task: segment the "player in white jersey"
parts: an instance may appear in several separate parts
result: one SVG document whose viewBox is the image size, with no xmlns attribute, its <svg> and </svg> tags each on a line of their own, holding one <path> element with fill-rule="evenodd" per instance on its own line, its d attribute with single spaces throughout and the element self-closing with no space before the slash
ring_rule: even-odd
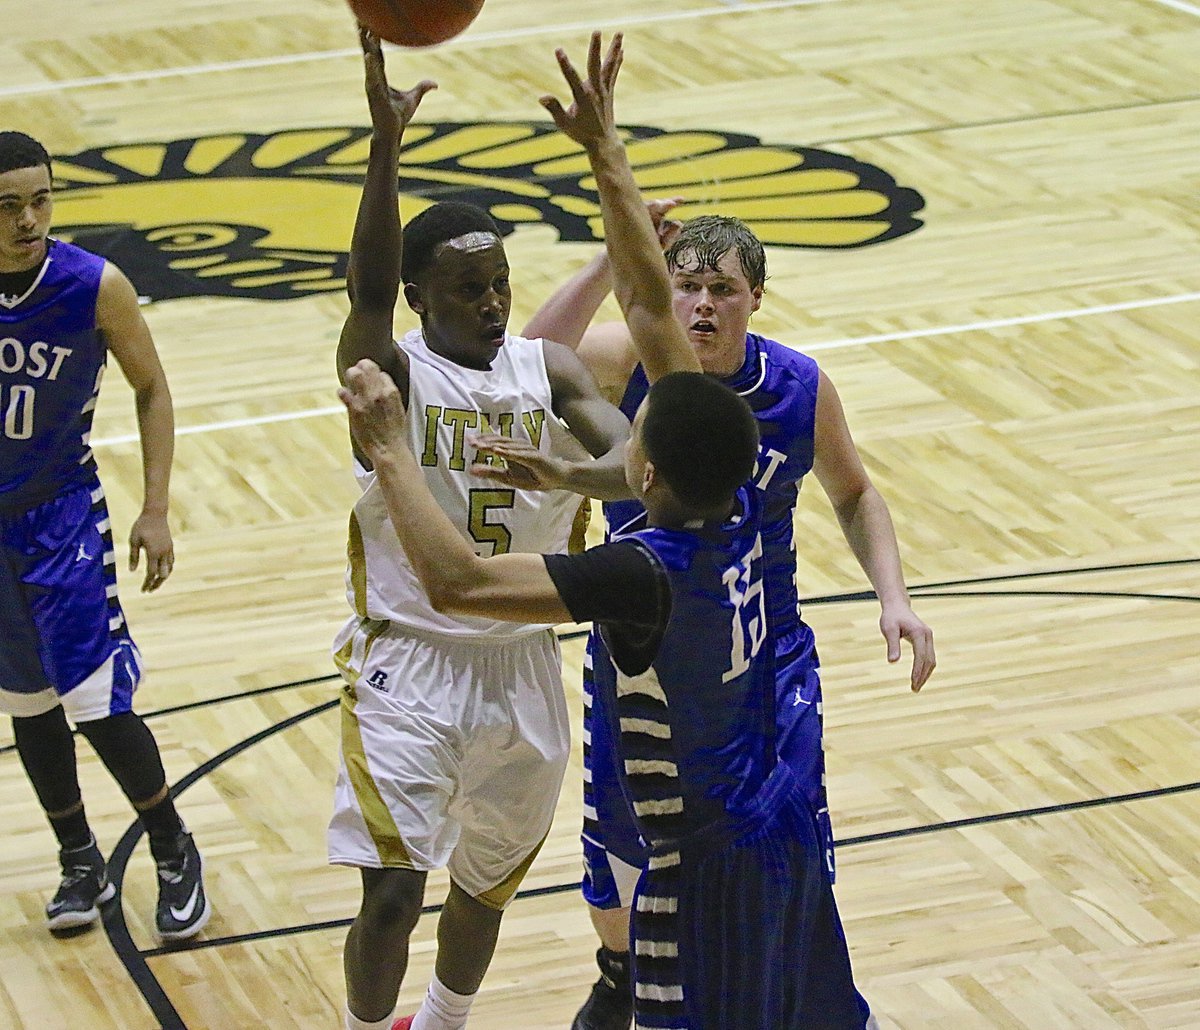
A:
<svg viewBox="0 0 1200 1030">
<path fill-rule="evenodd" d="M 408 938 L 421 912 L 427 871 L 448 866 L 452 885 L 439 919 L 436 972 L 420 1012 L 393 1025 L 418 1030 L 458 1030 L 492 957 L 501 916 L 547 834 L 570 748 L 557 642 L 549 626 L 441 615 L 431 606 L 394 533 L 368 458 L 355 446 L 356 472 L 363 492 L 350 519 L 348 595 L 355 614 L 335 642 L 335 657 L 347 681 L 342 706 L 342 758 L 329 837 L 330 861 L 360 868 L 364 895 L 344 952 L 348 1030 L 388 1030 L 407 962 Z M 565 551 L 579 496 L 496 485 L 472 477 L 473 433 L 507 432 L 549 454 L 560 418 L 596 460 L 580 466 L 579 476 L 620 486 L 627 419 L 601 397 L 592 378 L 570 348 L 508 335 L 509 271 L 499 230 L 488 214 L 468 204 L 434 204 L 402 229 L 398 211 L 398 163 L 402 132 L 433 83 L 425 81 L 405 92 L 388 88 L 378 39 L 362 30 L 367 94 L 373 129 L 367 172 L 351 248 L 349 283 L 351 306 L 337 351 L 339 378 L 364 357 L 373 360 L 394 380 L 410 411 L 411 442 L 428 484 L 446 513 L 479 554 Z M 400 283 L 422 326 L 396 343 L 391 326 Z"/>
</svg>

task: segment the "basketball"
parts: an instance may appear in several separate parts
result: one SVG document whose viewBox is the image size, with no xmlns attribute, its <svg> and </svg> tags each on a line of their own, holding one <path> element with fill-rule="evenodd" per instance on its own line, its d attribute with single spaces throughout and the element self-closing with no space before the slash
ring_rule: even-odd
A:
<svg viewBox="0 0 1200 1030">
<path fill-rule="evenodd" d="M 359 21 L 382 39 L 392 43 L 409 47 L 429 47 L 448 40 L 465 30 L 478 14 L 483 4 L 483 0 L 348 0 L 349 5 Z"/>
</svg>

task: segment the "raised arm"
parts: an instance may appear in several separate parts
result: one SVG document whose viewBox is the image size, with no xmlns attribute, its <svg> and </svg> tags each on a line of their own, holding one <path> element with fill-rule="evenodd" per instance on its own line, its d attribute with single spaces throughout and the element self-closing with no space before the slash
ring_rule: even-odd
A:
<svg viewBox="0 0 1200 1030">
<path fill-rule="evenodd" d="M 555 623 L 572 620 L 539 554 L 511 553 L 480 558 L 446 516 L 427 487 L 416 460 L 404 439 L 405 410 L 395 383 L 368 359 L 348 369 L 339 395 L 349 412 L 352 433 L 360 450 L 372 462 L 396 533 L 435 610 L 520 621 Z"/>
<path fill-rule="evenodd" d="M 606 249 L 601 249 L 593 259 L 549 297 L 527 323 L 521 334 L 528 338 L 546 338 L 563 344 L 582 353 L 580 346 L 597 311 L 613 288 L 611 269 Z M 646 207 L 656 231 L 661 249 L 665 251 L 678 235 L 682 224 L 666 216 L 682 201 L 679 197 L 646 201 Z"/>
<path fill-rule="evenodd" d="M 908 640 L 914 652 L 909 685 L 918 692 L 932 673 L 936 664 L 932 631 L 914 612 L 904 583 L 897 540 L 886 502 L 871 482 L 852 439 L 836 389 L 822 371 L 819 379 L 814 440 L 814 471 L 834 509 L 847 542 L 870 581 L 881 603 L 880 629 L 886 641 L 888 662 L 897 662 L 901 656 L 900 639 Z"/>
<path fill-rule="evenodd" d="M 364 54 L 365 86 L 372 126 L 368 164 L 352 238 L 348 270 L 349 314 L 341 332 L 337 353 L 338 378 L 344 382 L 345 371 L 363 358 L 370 358 L 405 387 L 408 374 L 393 340 L 393 315 L 399 292 L 402 245 L 402 232 L 398 202 L 398 164 L 401 139 L 423 96 L 437 85 L 426 79 L 408 91 L 393 90 L 387 83 L 381 46 L 377 36 L 360 26 L 360 40 Z"/>
<path fill-rule="evenodd" d="M 548 96 L 540 99 L 560 129 L 585 149 L 598 185 L 606 238 L 606 247 L 614 282 L 614 291 L 630 331 L 631 338 L 651 382 L 674 370 L 701 371 L 699 360 L 672 312 L 670 281 L 652 221 L 642 201 L 613 118 L 613 89 L 622 59 L 622 36 L 615 35 L 602 61 L 600 33 L 593 33 L 588 53 L 587 78 L 584 82 L 561 48 L 555 53 L 574 100 L 565 110 L 557 98 Z"/>
</svg>

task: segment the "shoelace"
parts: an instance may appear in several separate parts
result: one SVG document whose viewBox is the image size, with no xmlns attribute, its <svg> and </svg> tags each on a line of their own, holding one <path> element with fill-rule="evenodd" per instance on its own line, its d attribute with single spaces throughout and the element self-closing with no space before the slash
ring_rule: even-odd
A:
<svg viewBox="0 0 1200 1030">
<path fill-rule="evenodd" d="M 68 887 L 73 886 L 84 880 L 93 873 L 92 867 L 84 865 L 85 866 L 74 866 L 64 870 L 60 887 Z"/>
</svg>

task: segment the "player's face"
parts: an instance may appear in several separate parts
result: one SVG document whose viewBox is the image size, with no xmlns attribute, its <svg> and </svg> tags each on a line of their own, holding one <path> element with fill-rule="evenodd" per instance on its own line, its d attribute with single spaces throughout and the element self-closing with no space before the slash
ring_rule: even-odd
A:
<svg viewBox="0 0 1200 1030">
<path fill-rule="evenodd" d="M 427 342 L 434 351 L 466 367 L 488 369 L 504 342 L 511 301 L 508 266 L 502 242 L 493 233 L 468 233 L 439 245 L 415 289 L 405 288 L 409 303 L 421 316 Z"/>
<path fill-rule="evenodd" d="M 676 317 L 687 333 L 705 372 L 716 375 L 731 375 L 741 366 L 745 355 L 745 339 L 751 314 L 760 307 L 762 287 L 751 287 L 742 269 L 738 253 L 734 247 L 722 255 L 715 267 L 700 268 L 694 252 L 684 251 L 671 275 L 673 292 L 673 309 Z"/>
<path fill-rule="evenodd" d="M 51 182 L 49 170 L 44 164 L 0 173 L 0 271 L 15 272 L 27 270 L 39 264 L 45 255 L 52 215 Z"/>
</svg>

